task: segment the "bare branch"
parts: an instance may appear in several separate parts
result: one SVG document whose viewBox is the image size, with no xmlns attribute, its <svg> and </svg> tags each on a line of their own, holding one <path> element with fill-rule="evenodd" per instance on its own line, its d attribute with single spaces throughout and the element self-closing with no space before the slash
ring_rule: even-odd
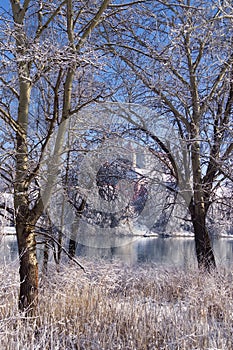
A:
<svg viewBox="0 0 233 350">
<path fill-rule="evenodd" d="M 60 242 L 52 235 L 47 233 L 43 231 L 43 232 L 40 231 L 39 233 L 44 236 L 48 238 L 54 242 L 69 258 L 69 259 L 73 261 L 85 272 L 86 272 L 85 267 L 75 258 L 66 250 L 62 244 L 60 244 Z"/>
<path fill-rule="evenodd" d="M 46 21 L 44 25 L 38 27 L 35 37 L 35 39 L 38 39 L 41 35 L 44 30 L 48 28 L 49 25 L 52 21 L 57 15 L 60 11 L 63 5 L 67 3 L 67 0 L 64 0 L 57 8 L 52 14 Z"/>
<path fill-rule="evenodd" d="M 99 23 L 104 12 L 108 7 L 110 2 L 110 0 L 103 0 L 102 4 L 94 17 L 89 23 L 89 24 L 82 35 L 80 40 L 78 44 L 76 46 L 76 50 L 79 51 L 84 44 L 86 40 L 94 29 Z"/>
</svg>

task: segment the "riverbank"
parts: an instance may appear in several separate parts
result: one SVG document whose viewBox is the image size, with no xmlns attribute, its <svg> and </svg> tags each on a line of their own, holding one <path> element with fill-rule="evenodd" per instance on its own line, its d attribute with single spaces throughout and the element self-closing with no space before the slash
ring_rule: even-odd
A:
<svg viewBox="0 0 233 350">
<path fill-rule="evenodd" d="M 205 275 L 195 270 L 179 270 L 158 268 L 153 264 L 131 267 L 117 262 L 113 264 L 99 260 L 94 262 L 82 260 L 88 272 L 84 273 L 75 266 L 61 266 L 59 273 L 52 264 L 49 268 L 48 275 L 43 277 L 40 282 L 40 295 L 38 311 L 38 316 L 33 319 L 26 320 L 18 313 L 17 306 L 18 284 L 18 273 L 15 265 L 11 264 L 0 269 L 0 273 L 2 282 L 0 290 L 1 309 L 0 332 L 0 348 L 9 350 L 22 349 L 32 350 L 37 349 L 86 349 L 90 350 L 145 349 L 178 349 L 182 350 L 193 349 L 233 349 L 232 326 L 233 322 L 232 283 L 233 276 L 231 271 L 222 270 L 214 276 Z"/>
<path fill-rule="evenodd" d="M 160 237 L 167 238 L 165 237 L 177 238 L 181 237 L 188 238 L 194 238 L 194 233 L 190 231 L 186 231 L 164 232 L 158 232 L 150 231 L 144 227 L 142 228 L 133 229 L 129 230 L 127 228 L 124 233 L 120 232 L 116 235 L 120 237 L 131 237 L 129 238 L 136 237 Z M 8 227 L 2 227 L 0 230 L 2 236 L 16 236 L 16 232 L 15 227 L 10 226 Z M 233 234 L 222 233 L 218 234 L 212 236 L 215 238 L 233 238 Z M 91 234 L 89 235 L 94 237 L 97 235 L 89 233 Z"/>
</svg>

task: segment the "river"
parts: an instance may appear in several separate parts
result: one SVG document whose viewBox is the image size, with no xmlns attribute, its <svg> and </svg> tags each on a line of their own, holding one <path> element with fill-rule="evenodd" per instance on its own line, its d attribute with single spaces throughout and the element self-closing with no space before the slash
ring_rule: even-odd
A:
<svg viewBox="0 0 233 350">
<path fill-rule="evenodd" d="M 157 237 L 137 237 L 133 239 L 128 237 L 123 237 L 113 238 L 106 243 L 106 237 L 103 242 L 103 238 L 99 237 L 99 242 L 96 238 L 88 239 L 88 244 L 85 242 L 79 243 L 77 247 L 77 257 L 87 257 L 93 259 L 99 259 L 103 258 L 109 261 L 116 259 L 131 265 L 147 262 L 152 262 L 158 265 L 181 267 L 195 267 L 197 263 L 196 263 L 194 239 L 190 237 L 171 237 L 167 238 Z M 233 238 L 220 238 L 216 239 L 213 239 L 213 247 L 217 264 L 227 267 L 232 267 L 233 263 Z M 1 240 L 0 249 L 0 263 L 4 264 L 17 259 L 17 244 L 15 236 L 3 236 Z M 41 260 L 43 255 L 42 245 L 39 245 L 38 252 L 39 261 Z"/>
</svg>

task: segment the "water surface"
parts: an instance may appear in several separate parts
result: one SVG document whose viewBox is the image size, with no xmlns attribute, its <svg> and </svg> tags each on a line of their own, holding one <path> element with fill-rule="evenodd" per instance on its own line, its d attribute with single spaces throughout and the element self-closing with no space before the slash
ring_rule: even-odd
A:
<svg viewBox="0 0 233 350">
<path fill-rule="evenodd" d="M 103 241 L 103 237 L 89 239 L 85 242 L 80 242 L 77 247 L 76 253 L 77 257 L 86 257 L 94 259 L 98 259 L 102 258 L 111 261 L 116 259 L 124 262 L 128 264 L 138 264 L 146 262 L 152 262 L 159 265 L 182 267 L 194 267 L 197 265 L 196 261 L 194 239 L 185 237 L 174 238 L 150 237 L 138 237 L 133 239 L 128 237 L 109 237 L 109 239 Z M 218 265 L 222 265 L 229 267 L 233 267 L 233 239 L 228 238 L 213 239 L 213 247 L 216 259 Z M 3 264 L 15 260 L 18 258 L 16 236 L 5 236 L 1 238 L 0 249 L 0 263 Z M 42 260 L 43 254 L 43 247 L 39 244 L 38 254 L 39 260 Z"/>
</svg>

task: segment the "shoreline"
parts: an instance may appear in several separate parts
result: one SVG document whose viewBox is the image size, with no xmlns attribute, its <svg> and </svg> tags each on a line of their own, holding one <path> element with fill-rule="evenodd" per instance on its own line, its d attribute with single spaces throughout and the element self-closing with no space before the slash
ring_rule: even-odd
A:
<svg viewBox="0 0 233 350">
<path fill-rule="evenodd" d="M 136 238 L 140 237 L 149 238 L 165 238 L 163 239 L 171 238 L 175 239 L 176 238 L 195 238 L 194 234 L 192 233 L 176 233 L 172 234 L 166 233 L 158 233 L 155 232 L 151 233 L 137 233 L 133 234 L 129 233 L 130 234 L 123 234 L 121 233 L 117 234 L 113 234 L 119 237 L 130 238 Z M 223 239 L 221 238 L 228 239 L 233 239 L 233 235 L 229 234 L 222 234 L 218 235 L 210 235 L 210 238 L 219 239 Z M 9 232 L 5 232 L 5 230 L 2 230 L 4 231 L 0 233 L 1 237 L 11 237 L 15 236 L 16 238 L 16 232 L 13 232 L 13 230 Z M 92 238 L 96 235 L 94 234 L 89 234 Z"/>
</svg>

